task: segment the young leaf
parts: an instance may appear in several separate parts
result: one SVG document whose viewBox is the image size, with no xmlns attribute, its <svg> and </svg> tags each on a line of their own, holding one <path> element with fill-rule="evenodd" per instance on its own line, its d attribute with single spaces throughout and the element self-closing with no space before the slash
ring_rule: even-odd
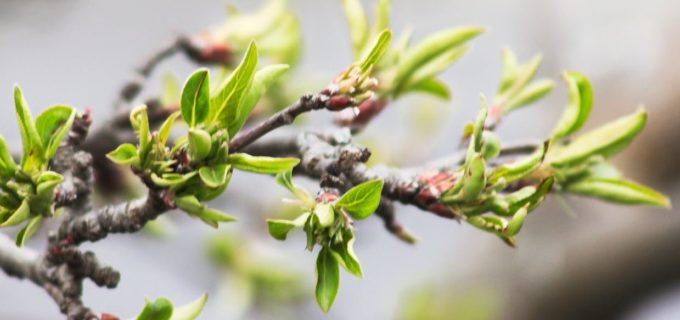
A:
<svg viewBox="0 0 680 320">
<path fill-rule="evenodd" d="M 385 52 L 389 49 L 391 37 L 391 30 L 385 30 L 380 33 L 372 47 L 372 49 L 365 55 L 361 61 L 360 67 L 361 73 L 368 72 L 369 68 L 378 63 L 378 62 Z"/>
<path fill-rule="evenodd" d="M 44 111 L 37 117 L 35 121 L 37 132 L 41 140 L 41 143 L 44 148 L 44 159 L 50 159 L 56 152 L 63 138 L 67 135 L 76 116 L 76 112 L 72 107 L 60 105 L 56 105 L 49 108 Z"/>
<path fill-rule="evenodd" d="M 396 74 L 394 80 L 396 93 L 402 90 L 402 86 L 406 84 L 410 77 L 424 65 L 455 47 L 458 47 L 483 32 L 483 29 L 474 27 L 468 27 L 445 30 L 441 31 L 428 37 L 419 44 L 407 50 L 401 58 L 396 70 Z"/>
<path fill-rule="evenodd" d="M 337 261 L 333 257 L 330 251 L 327 247 L 323 247 L 318 255 L 316 263 L 316 273 L 317 277 L 316 288 L 316 301 L 324 312 L 328 312 L 334 301 L 339 288 L 339 270 Z"/>
<path fill-rule="evenodd" d="M 362 278 L 363 276 L 361 265 L 359 261 L 354 252 L 353 245 L 355 241 L 354 235 L 351 231 L 347 231 L 343 233 L 344 239 L 344 243 L 334 244 L 331 249 L 331 252 L 338 263 L 350 273 L 357 277 Z"/>
<path fill-rule="evenodd" d="M 525 88 L 519 93 L 513 97 L 504 105 L 503 112 L 506 113 L 530 104 L 542 98 L 546 95 L 551 92 L 554 87 L 554 81 L 545 79 L 547 80 L 539 80 Z"/>
<path fill-rule="evenodd" d="M 360 1 L 358 0 L 343 0 L 342 2 L 349 27 L 353 51 L 356 58 L 362 53 L 368 39 L 369 33 L 368 21 Z"/>
<path fill-rule="evenodd" d="M 181 91 L 180 84 L 177 78 L 171 73 L 165 73 L 162 78 L 162 91 L 160 100 L 161 104 L 165 107 L 169 107 L 175 104 L 180 103 L 181 105 Z"/>
<path fill-rule="evenodd" d="M 200 129 L 193 128 L 189 130 L 188 137 L 188 148 L 190 159 L 195 162 L 201 161 L 207 157 L 210 153 L 212 145 L 212 139 L 209 133 L 205 131 Z"/>
<path fill-rule="evenodd" d="M 3 136 L 1 134 L 0 137 L 0 173 L 5 177 L 13 176 L 16 169 L 16 165 L 10 153 L 9 149 Z"/>
<path fill-rule="evenodd" d="M 558 149 L 554 155 L 550 154 L 548 162 L 555 167 L 559 167 L 579 162 L 585 160 L 594 155 L 600 155 L 604 157 L 609 157 L 627 146 L 642 129 L 646 125 L 647 114 L 644 108 L 640 108 L 636 113 L 618 119 L 580 136 L 563 148 Z"/>
<path fill-rule="evenodd" d="M 173 307 L 172 302 L 165 298 L 159 298 L 152 302 L 146 299 L 144 308 L 140 314 L 136 318 L 136 320 L 169 320 L 173 312 Z"/>
<path fill-rule="evenodd" d="M 160 145 L 165 146 L 169 137 L 172 127 L 179 116 L 181 112 L 177 111 L 179 112 L 174 112 L 169 116 L 168 117 L 161 126 L 158 132 L 158 140 Z"/>
<path fill-rule="evenodd" d="M 546 141 L 544 144 L 530 155 L 523 159 L 512 163 L 499 166 L 492 171 L 489 177 L 490 184 L 494 184 L 502 178 L 505 179 L 506 183 L 510 183 L 518 180 L 533 172 L 535 170 L 540 167 L 550 146 L 550 142 Z"/>
<path fill-rule="evenodd" d="M 349 190 L 336 202 L 335 207 L 344 209 L 350 216 L 356 219 L 364 219 L 371 215 L 378 208 L 381 197 L 381 194 L 383 186 L 383 181 L 379 179 L 374 180 L 370 180 L 357 185 Z"/>
<path fill-rule="evenodd" d="M 505 48 L 502 52 L 502 75 L 500 84 L 497 93 L 498 95 L 502 95 L 510 88 L 517 78 L 519 71 L 519 67 L 516 55 L 512 50 Z"/>
<path fill-rule="evenodd" d="M 217 165 L 206 167 L 201 167 L 199 170 L 199 175 L 202 181 L 208 186 L 212 188 L 216 188 L 221 186 L 227 183 L 229 175 L 230 166 L 226 164 L 217 164 Z"/>
<path fill-rule="evenodd" d="M 22 168 L 30 170 L 41 162 L 39 158 L 43 153 L 43 147 L 30 111 L 19 86 L 15 85 L 14 90 L 15 110 L 22 140 L 23 149 Z"/>
<path fill-rule="evenodd" d="M 499 105 L 507 105 L 507 101 L 518 95 L 525 87 L 534 76 L 542 61 L 542 55 L 537 55 L 529 61 L 526 65 L 516 66 L 514 72 L 512 81 L 509 87 L 506 88 L 502 94 L 500 94 L 494 102 Z M 504 112 L 508 113 L 507 107 L 504 107 Z"/>
<path fill-rule="evenodd" d="M 238 109 L 247 91 L 253 80 L 258 60 L 258 51 L 255 42 L 251 42 L 247 50 L 243 59 L 235 70 L 231 74 L 220 86 L 216 94 L 210 99 L 210 112 L 212 121 L 217 123 L 220 128 L 228 128 L 229 124 L 235 121 L 237 117 Z"/>
<path fill-rule="evenodd" d="M 389 27 L 390 23 L 390 0 L 378 0 L 376 4 L 374 18 L 374 23 L 372 27 L 372 34 L 376 34 L 385 29 Z"/>
<path fill-rule="evenodd" d="M 274 238 L 282 241 L 286 239 L 288 233 L 293 229 L 297 227 L 303 227 L 308 217 L 312 214 L 309 212 L 303 214 L 294 220 L 267 219 L 268 230 L 270 235 Z"/>
<path fill-rule="evenodd" d="M 403 90 L 396 94 L 404 94 L 409 92 L 411 87 L 427 79 L 433 79 L 448 68 L 463 56 L 467 50 L 467 46 L 461 46 L 459 47 L 455 47 L 443 53 L 438 57 L 423 65 L 408 79 L 407 83 L 403 85 Z"/>
<path fill-rule="evenodd" d="M 581 128 L 588 118 L 592 109 L 593 99 L 593 92 L 591 84 L 583 74 L 573 71 L 563 73 L 563 78 L 567 85 L 569 94 L 569 103 L 555 128 L 552 136 L 556 139 L 560 139 L 568 136 Z"/>
<path fill-rule="evenodd" d="M 181 101 L 181 111 L 184 121 L 192 128 L 201 123 L 207 118 L 209 111 L 210 87 L 209 82 L 210 78 L 208 69 L 202 68 L 192 74 L 187 80 L 182 90 Z"/>
<path fill-rule="evenodd" d="M 176 197 L 175 199 L 175 203 L 177 207 L 183 210 L 192 216 L 199 218 L 212 227 L 217 228 L 219 222 L 227 222 L 236 221 L 237 218 L 215 209 L 211 209 L 200 203 L 196 197 L 191 195 Z"/>
<path fill-rule="evenodd" d="M 151 173 L 151 179 L 154 184 L 161 187 L 177 187 L 182 185 L 197 174 L 196 170 L 185 174 L 171 173 L 162 174 L 162 178 L 155 173 Z"/>
<path fill-rule="evenodd" d="M 132 110 L 130 116 L 131 125 L 137 134 L 139 139 L 139 149 L 138 153 L 140 160 L 141 166 L 146 162 L 146 158 L 151 148 L 150 142 L 151 138 L 150 131 L 147 109 L 147 105 L 140 105 Z"/>
<path fill-rule="evenodd" d="M 128 165 L 133 164 L 139 161 L 137 153 L 137 149 L 133 144 L 126 143 L 119 146 L 115 150 L 110 152 L 106 155 L 108 159 L 117 164 L 122 165 Z"/>
<path fill-rule="evenodd" d="M 252 83 L 243 99 L 243 102 L 238 107 L 238 111 L 235 117 L 228 127 L 230 136 L 234 136 L 243 126 L 247 120 L 251 112 L 268 88 L 284 75 L 290 68 L 287 64 L 268 65 L 255 73 Z"/>
<path fill-rule="evenodd" d="M 329 227 L 333 224 L 335 216 L 335 212 L 331 203 L 318 203 L 314 209 L 314 213 L 317 217 L 321 227 Z"/>
<path fill-rule="evenodd" d="M 190 303 L 174 309 L 171 316 L 170 320 L 194 320 L 198 318 L 204 307 L 208 299 L 208 294 L 206 293 L 197 299 Z"/>
<path fill-rule="evenodd" d="M 229 155 L 229 162 L 234 168 L 245 171 L 268 174 L 275 174 L 292 170 L 299 162 L 299 159 L 295 158 L 281 158 L 258 156 L 253 156 L 243 153 L 237 153 Z"/>
<path fill-rule="evenodd" d="M 276 178 L 276 182 L 290 191 L 298 200 L 302 201 L 304 205 L 311 209 L 316 205 L 316 201 L 311 197 L 307 191 L 300 187 L 296 185 L 292 182 L 292 171 L 288 170 L 277 174 Z"/>
<path fill-rule="evenodd" d="M 621 179 L 586 178 L 586 179 L 570 184 L 566 186 L 566 191 L 623 204 L 642 204 L 662 207 L 670 209 L 671 205 L 670 200 L 665 196 L 650 188 L 628 181 Z"/>
<path fill-rule="evenodd" d="M 43 218 L 42 216 L 38 216 L 31 219 L 19 232 L 16 237 L 16 244 L 18 247 L 22 247 L 26 240 L 30 238 L 40 227 L 42 223 Z"/>
<path fill-rule="evenodd" d="M 438 98 L 446 100 L 451 100 L 451 94 L 450 90 L 446 84 L 436 79 L 432 78 L 428 78 L 421 81 L 408 86 L 409 87 L 404 88 L 404 93 L 409 92 L 421 92 L 426 93 Z"/>
<path fill-rule="evenodd" d="M 511 220 L 509 221 L 508 225 L 504 231 L 504 235 L 508 237 L 512 237 L 516 235 L 520 230 L 528 213 L 528 209 L 526 206 L 520 208 L 513 216 Z"/>
<path fill-rule="evenodd" d="M 0 224 L 0 227 L 14 226 L 22 222 L 28 218 L 30 214 L 30 209 L 28 201 L 24 199 L 19 207 L 13 212 L 9 218 Z"/>
</svg>

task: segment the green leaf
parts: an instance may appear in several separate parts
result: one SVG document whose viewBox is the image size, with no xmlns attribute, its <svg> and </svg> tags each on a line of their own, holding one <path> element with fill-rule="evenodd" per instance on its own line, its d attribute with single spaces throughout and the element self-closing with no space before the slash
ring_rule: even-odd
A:
<svg viewBox="0 0 680 320">
<path fill-rule="evenodd" d="M 194 177 L 198 173 L 195 171 L 184 174 L 172 173 L 167 173 L 162 175 L 162 177 L 158 176 L 155 172 L 151 174 L 151 179 L 154 184 L 161 187 L 177 187 L 182 185 Z"/>
<path fill-rule="evenodd" d="M 171 301 L 166 298 L 159 298 L 152 302 L 145 298 L 145 304 L 144 308 L 140 314 L 136 318 L 136 320 L 169 320 L 172 315 L 173 311 L 173 306 Z"/>
<path fill-rule="evenodd" d="M 203 130 L 195 128 L 189 129 L 188 138 L 188 148 L 190 159 L 195 162 L 201 161 L 207 157 L 210 153 L 212 145 L 212 139 L 209 133 Z"/>
<path fill-rule="evenodd" d="M 502 83 L 501 86 L 506 85 L 510 85 L 506 88 L 501 92 L 494 101 L 495 104 L 504 106 L 507 105 L 507 101 L 518 95 L 535 75 L 542 61 L 542 57 L 539 53 L 526 64 L 521 66 L 515 66 L 512 76 L 512 82 L 506 84 Z M 504 107 L 504 112 L 508 113 L 507 107 Z M 512 59 L 515 57 L 506 57 Z"/>
<path fill-rule="evenodd" d="M 510 88 L 517 78 L 519 71 L 519 67 L 516 55 L 512 50 L 505 48 L 502 52 L 502 75 L 500 84 L 498 90 L 497 94 L 502 95 Z"/>
<path fill-rule="evenodd" d="M 321 227 L 329 227 L 333 224 L 335 216 L 335 212 L 331 203 L 318 203 L 314 209 L 314 213 L 317 217 Z"/>
<path fill-rule="evenodd" d="M 37 181 L 36 196 L 41 200 L 49 204 L 50 204 L 54 196 L 54 190 L 64 179 L 62 175 L 58 173 L 51 171 L 45 171 L 40 174 Z"/>
<path fill-rule="evenodd" d="M 126 143 L 119 146 L 113 151 L 110 152 L 106 155 L 108 159 L 117 164 L 122 165 L 129 165 L 133 164 L 138 163 L 139 159 L 137 152 L 137 148 L 133 145 L 128 143 Z"/>
<path fill-rule="evenodd" d="M 4 227 L 13 226 L 18 224 L 24 221 L 29 217 L 30 213 L 30 209 L 29 205 L 28 200 L 24 199 L 21 204 L 12 214 L 8 219 L 0 224 L 0 227 Z"/>
<path fill-rule="evenodd" d="M 208 69 L 202 68 L 193 73 L 186 81 L 182 90 L 181 101 L 181 111 L 184 121 L 192 128 L 201 123 L 206 119 L 209 113 L 210 105 L 210 87 L 209 82 L 210 78 Z"/>
<path fill-rule="evenodd" d="M 374 12 L 374 23 L 372 27 L 372 34 L 377 34 L 383 30 L 389 28 L 390 22 L 390 0 L 378 0 Z"/>
<path fill-rule="evenodd" d="M 368 21 L 360 1 L 358 0 L 343 0 L 342 2 L 349 27 L 352 46 L 355 58 L 358 58 L 361 54 L 368 40 L 369 32 Z"/>
<path fill-rule="evenodd" d="M 14 161 L 4 138 L 1 134 L 0 136 L 0 172 L 3 177 L 9 177 L 14 175 L 16 169 L 16 165 Z"/>
<path fill-rule="evenodd" d="M 380 59 L 383 55 L 389 48 L 391 39 L 391 30 L 383 30 L 378 36 L 370 51 L 363 57 L 360 63 L 360 67 L 361 73 L 367 72 L 373 65 L 377 64 Z"/>
<path fill-rule="evenodd" d="M 170 320 L 194 320 L 198 318 L 204 307 L 208 299 L 208 294 L 206 293 L 200 297 L 192 302 L 183 306 L 174 309 L 172 313 Z"/>
<path fill-rule="evenodd" d="M 403 54 L 397 67 L 394 81 L 395 85 L 395 91 L 399 92 L 408 81 L 413 74 L 426 64 L 452 49 L 460 46 L 481 33 L 485 29 L 474 27 L 466 27 L 462 28 L 450 29 L 438 32 L 428 37 L 417 45 L 409 49 Z"/>
<path fill-rule="evenodd" d="M 202 181 L 208 186 L 212 188 L 216 188 L 221 186 L 227 183 L 229 175 L 230 166 L 226 164 L 218 164 L 213 166 L 207 167 L 201 167 L 199 170 L 199 175 Z"/>
<path fill-rule="evenodd" d="M 215 209 L 209 208 L 199 202 L 195 196 L 191 195 L 176 197 L 175 199 L 175 203 L 177 207 L 183 210 L 192 216 L 200 219 L 212 227 L 217 228 L 219 222 L 230 222 L 238 220 L 237 218 Z"/>
<path fill-rule="evenodd" d="M 178 110 L 177 112 L 173 112 L 164 122 L 161 126 L 159 130 L 158 137 L 159 143 L 163 146 L 165 146 L 169 137 L 172 128 L 177 118 L 179 117 L 180 113 Z"/>
<path fill-rule="evenodd" d="M 292 182 L 292 171 L 288 170 L 277 174 L 276 178 L 276 182 L 280 185 L 286 188 L 299 200 L 306 206 L 311 209 L 316 205 L 316 201 L 311 197 L 307 191 L 300 187 L 296 185 Z"/>
<path fill-rule="evenodd" d="M 32 116 L 21 90 L 19 86 L 15 85 L 14 90 L 15 110 L 22 140 L 23 150 L 23 155 L 21 163 L 23 168 L 29 171 L 42 165 L 45 161 L 40 159 L 43 154 L 43 148 L 40 137 L 33 121 Z"/>
<path fill-rule="evenodd" d="M 434 78 L 448 68 L 462 57 L 468 48 L 464 45 L 459 47 L 455 47 L 443 53 L 438 57 L 423 65 L 408 79 L 407 83 L 403 85 L 402 91 L 398 92 L 398 95 L 407 93 L 411 90 L 409 88 L 427 79 Z"/>
<path fill-rule="evenodd" d="M 180 84 L 177 78 L 173 74 L 169 73 L 165 73 L 162 78 L 162 91 L 160 100 L 163 107 L 169 107 L 176 104 L 181 104 L 181 89 Z"/>
<path fill-rule="evenodd" d="M 382 189 L 384 184 L 382 180 L 378 179 L 364 182 L 348 190 L 335 204 L 337 208 L 342 208 L 351 216 L 356 219 L 362 219 L 366 218 L 376 211 L 380 203 Z"/>
<path fill-rule="evenodd" d="M 43 218 L 42 216 L 38 216 L 31 219 L 19 232 L 16 237 L 16 244 L 18 247 L 22 247 L 26 240 L 30 238 L 40 227 L 42 223 Z"/>
<path fill-rule="evenodd" d="M 239 105 L 241 104 L 253 80 L 258 60 L 258 51 L 255 42 L 251 42 L 247 50 L 243 59 L 235 70 L 231 74 L 220 86 L 216 94 L 210 99 L 211 117 L 212 121 L 217 123 L 220 127 L 229 129 L 228 126 L 237 119 Z"/>
<path fill-rule="evenodd" d="M 76 116 L 76 112 L 72 107 L 60 105 L 56 105 L 49 108 L 42 112 L 36 119 L 36 128 L 41 140 L 41 145 L 45 148 L 44 153 L 44 159 L 51 159 L 56 152 L 63 138 L 67 135 Z"/>
<path fill-rule="evenodd" d="M 274 238 L 282 241 L 286 239 L 288 233 L 293 229 L 297 227 L 303 227 L 308 218 L 312 213 L 308 212 L 301 215 L 294 220 L 267 219 L 268 230 L 270 235 Z"/>
<path fill-rule="evenodd" d="M 566 186 L 566 191 L 623 204 L 639 204 L 656 206 L 671 209 L 670 199 L 650 188 L 635 183 L 631 181 L 620 179 L 592 178 L 586 178 L 586 179 L 572 183 Z"/>
<path fill-rule="evenodd" d="M 521 160 L 499 166 L 492 171 L 489 177 L 489 181 L 494 184 L 502 178 L 508 183 L 510 183 L 521 179 L 534 171 L 540 167 L 550 147 L 550 142 L 546 141 L 544 144 L 530 155 Z"/>
<path fill-rule="evenodd" d="M 339 244 L 333 244 L 331 252 L 338 263 L 350 273 L 357 277 L 362 278 L 363 276 L 361 265 L 354 251 L 353 247 L 355 240 L 354 234 L 348 229 L 343 235 L 344 242 Z"/>
<path fill-rule="evenodd" d="M 526 206 L 521 208 L 515 213 L 504 231 L 504 235 L 508 237 L 512 237 L 516 235 L 520 230 L 528 213 L 528 209 Z"/>
<path fill-rule="evenodd" d="M 568 136 L 581 128 L 588 118 L 592 109 L 593 99 L 593 92 L 591 84 L 583 74 L 573 71 L 563 73 L 563 78 L 567 85 L 569 94 L 569 103 L 556 126 L 552 136 L 556 139 L 560 139 Z"/>
<path fill-rule="evenodd" d="M 428 78 L 404 88 L 404 93 L 411 92 L 421 92 L 426 93 L 438 98 L 446 100 L 451 100 L 451 94 L 450 90 L 446 84 L 436 79 L 432 78 Z"/>
<path fill-rule="evenodd" d="M 328 312 L 334 301 L 339 288 L 339 270 L 337 261 L 333 257 L 330 251 L 327 247 L 323 247 L 318 255 L 316 263 L 316 273 L 317 277 L 316 288 L 316 301 L 324 312 Z"/>
<path fill-rule="evenodd" d="M 131 125 L 137 134 L 139 139 L 139 149 L 138 153 L 140 161 L 140 165 L 144 165 L 146 161 L 147 156 L 151 149 L 150 141 L 151 139 L 148 115 L 146 105 L 140 105 L 132 110 L 130 116 Z"/>
<path fill-rule="evenodd" d="M 229 156 L 229 162 L 234 168 L 245 171 L 268 174 L 275 174 L 292 170 L 299 162 L 299 159 L 295 158 L 281 158 L 258 156 L 253 156 L 243 153 L 234 153 Z"/>
<path fill-rule="evenodd" d="M 247 120 L 250 114 L 255 107 L 258 101 L 262 98 L 269 87 L 277 81 L 291 68 L 286 64 L 268 65 L 255 73 L 252 83 L 243 99 L 243 102 L 238 106 L 238 110 L 232 123 L 229 124 L 228 129 L 230 136 L 234 136 L 243 126 Z"/>
<path fill-rule="evenodd" d="M 525 88 L 519 93 L 513 97 L 504 105 L 503 112 L 507 113 L 511 111 L 528 105 L 539 100 L 552 91 L 554 87 L 554 82 L 551 80 L 544 79 L 546 80 L 539 80 Z"/>
<path fill-rule="evenodd" d="M 605 157 L 611 156 L 627 146 L 644 127 L 647 119 L 647 114 L 644 108 L 640 108 L 637 112 L 631 115 L 620 118 L 584 134 L 575 139 L 565 147 L 558 150 L 548 156 L 548 163 L 556 167 L 564 166 L 586 160 L 591 156 L 598 155 Z"/>
</svg>

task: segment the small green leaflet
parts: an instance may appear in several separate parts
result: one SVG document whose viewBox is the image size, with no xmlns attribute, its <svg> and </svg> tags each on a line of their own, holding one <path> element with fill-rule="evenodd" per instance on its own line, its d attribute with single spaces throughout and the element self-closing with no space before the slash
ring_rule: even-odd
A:
<svg viewBox="0 0 680 320">
<path fill-rule="evenodd" d="M 234 153 L 229 156 L 229 162 L 234 168 L 245 171 L 268 174 L 275 174 L 292 170 L 299 162 L 299 159 L 295 158 L 281 158 L 258 156 L 253 156 L 243 153 Z"/>
<path fill-rule="evenodd" d="M 395 86 L 395 92 L 399 92 L 408 82 L 413 74 L 417 72 L 422 67 L 452 49 L 460 46 L 484 31 L 482 28 L 470 27 L 460 28 L 444 30 L 436 33 L 426 38 L 422 42 L 406 51 L 401 58 L 397 67 L 394 80 Z"/>
<path fill-rule="evenodd" d="M 251 112 L 270 86 L 271 86 L 277 81 L 291 68 L 287 64 L 268 65 L 255 73 L 252 83 L 237 110 L 236 115 L 228 127 L 229 136 L 235 136 L 237 132 L 241 129 L 247 120 Z"/>
<path fill-rule="evenodd" d="M 153 302 L 145 298 L 145 305 L 143 310 L 136 318 L 136 320 L 193 320 L 197 319 L 203 309 L 208 298 L 207 294 L 203 294 L 202 296 L 188 304 L 180 307 L 174 308 L 172 303 L 169 299 L 162 297 L 157 299 Z"/>
<path fill-rule="evenodd" d="M 343 0 L 342 2 L 349 27 L 352 46 L 355 58 L 358 58 L 362 52 L 368 40 L 369 32 L 368 22 L 362 6 L 360 0 Z"/>
<path fill-rule="evenodd" d="M 30 171 L 42 165 L 43 161 L 39 158 L 43 153 L 43 147 L 27 103 L 19 86 L 15 85 L 14 90 L 15 110 L 22 140 L 23 150 L 23 155 L 21 165 L 24 170 Z"/>
<path fill-rule="evenodd" d="M 226 164 L 216 164 L 218 165 L 202 167 L 199 170 L 199 175 L 201 179 L 208 187 L 215 188 L 219 187 L 227 183 L 229 175 L 230 166 Z"/>
<path fill-rule="evenodd" d="M 644 108 L 640 108 L 636 113 L 620 118 L 584 134 L 575 139 L 564 148 L 557 149 L 554 153 L 550 153 L 547 162 L 556 167 L 560 167 L 580 162 L 586 160 L 592 156 L 599 155 L 606 157 L 613 155 L 628 145 L 640 131 L 644 128 L 647 118 L 647 114 Z"/>
<path fill-rule="evenodd" d="M 339 269 L 337 261 L 333 257 L 330 251 L 327 247 L 323 247 L 319 253 L 316 262 L 316 273 L 317 277 L 316 288 L 316 301 L 324 312 L 328 312 L 332 305 L 336 297 L 339 287 Z"/>
<path fill-rule="evenodd" d="M 220 86 L 216 94 L 210 100 L 211 117 L 212 121 L 217 123 L 219 127 L 229 129 L 228 127 L 237 117 L 239 105 L 241 104 L 245 95 L 253 80 L 258 60 L 258 54 L 255 42 L 251 42 L 247 50 L 243 59 L 239 65 L 232 73 Z"/>
<path fill-rule="evenodd" d="M 563 73 L 563 78 L 567 85 L 569 94 L 569 101 L 568 105 L 556 126 L 553 135 L 554 139 L 560 139 L 566 137 L 575 132 L 583 126 L 588 118 L 592 109 L 593 101 L 593 90 L 591 85 L 587 78 L 582 74 L 574 71 Z"/>
<path fill-rule="evenodd" d="M 276 239 L 282 241 L 286 239 L 287 235 L 291 230 L 295 228 L 299 228 L 303 227 L 311 213 L 307 212 L 298 217 L 294 220 L 267 219 L 268 230 L 271 236 Z"/>
<path fill-rule="evenodd" d="M 126 143 L 119 146 L 114 150 L 108 153 L 107 156 L 108 159 L 117 164 L 124 165 L 128 165 L 136 163 L 139 159 L 137 153 L 137 149 L 133 144 Z"/>
<path fill-rule="evenodd" d="M 381 197 L 381 194 L 383 186 L 383 181 L 379 179 L 374 180 L 370 180 L 355 186 L 346 192 L 336 203 L 336 207 L 344 210 L 351 216 L 356 219 L 364 219 L 371 215 L 378 208 Z"/>
<path fill-rule="evenodd" d="M 70 129 L 76 116 L 76 112 L 72 107 L 60 105 L 56 105 L 49 108 L 42 112 L 36 119 L 35 124 L 37 132 L 40 137 L 42 146 L 45 148 L 43 157 L 46 161 L 52 158 L 58 149 L 59 145 Z"/>
<path fill-rule="evenodd" d="M 387 50 L 389 49 L 391 37 L 391 33 L 390 30 L 383 30 L 379 35 L 371 49 L 365 56 L 361 61 L 360 66 L 361 73 L 367 72 L 373 65 L 377 64 L 380 59 Z"/>
<path fill-rule="evenodd" d="M 209 82 L 210 78 L 209 71 L 205 68 L 201 68 L 194 72 L 186 81 L 182 90 L 181 99 L 181 111 L 184 121 L 192 128 L 201 123 L 206 119 L 209 113 L 210 107 L 209 98 L 210 100 L 210 86 Z"/>
<path fill-rule="evenodd" d="M 657 206 L 671 209 L 670 199 L 650 188 L 635 183 L 631 181 L 620 179 L 594 178 L 586 178 L 586 179 L 572 183 L 566 186 L 566 191 L 575 193 L 586 196 L 598 198 L 608 201 L 624 204 L 637 204 Z"/>
</svg>

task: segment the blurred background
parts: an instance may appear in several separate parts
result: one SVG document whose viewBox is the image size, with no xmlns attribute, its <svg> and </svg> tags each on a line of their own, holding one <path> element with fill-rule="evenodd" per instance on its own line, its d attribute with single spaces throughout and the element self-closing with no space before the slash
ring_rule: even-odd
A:
<svg viewBox="0 0 680 320">
<path fill-rule="evenodd" d="M 122 279 L 117 290 L 100 289 L 86 282 L 84 302 L 93 309 L 131 317 L 141 310 L 144 297 L 166 296 L 179 305 L 192 300 L 207 290 L 210 295 L 203 319 L 287 319 L 316 318 L 339 319 L 610 319 L 680 319 L 680 218 L 675 210 L 624 207 L 576 197 L 551 198 L 529 218 L 514 250 L 487 233 L 407 207 L 398 207 L 398 217 L 420 240 L 415 246 L 406 245 L 385 231 L 380 220 L 374 217 L 358 224 L 356 251 L 363 264 L 365 279 L 357 279 L 342 271 L 340 293 L 331 311 L 324 317 L 313 299 L 314 256 L 305 251 L 303 235 L 296 234 L 283 243 L 269 238 L 264 220 L 280 210 L 280 197 L 286 194 L 268 177 L 238 174 L 218 205 L 243 220 L 214 230 L 175 212 L 143 234 L 111 236 L 104 241 L 83 246 L 120 271 Z M 490 30 L 474 41 L 471 50 L 442 76 L 454 94 L 450 103 L 414 94 L 390 106 L 357 140 L 373 148 L 376 159 L 393 165 L 413 165 L 454 151 L 465 123 L 476 115 L 480 92 L 493 96 L 500 77 L 500 52 L 505 46 L 514 49 L 523 62 L 539 52 L 545 56 L 538 76 L 554 78 L 559 84 L 547 99 L 510 115 L 498 130 L 504 141 L 547 137 L 566 102 L 566 93 L 558 78 L 564 69 L 577 69 L 591 78 L 595 91 L 595 107 L 586 129 L 631 112 L 643 102 L 651 114 L 647 127 L 627 151 L 613 159 L 630 178 L 668 194 L 676 208 L 680 202 L 680 125 L 680 5 L 673 1 L 542 1 L 538 0 L 418 1 L 392 1 L 392 27 L 397 34 L 411 27 L 416 40 L 434 31 L 460 25 L 482 25 Z M 11 145 L 21 145 L 12 109 L 12 84 L 19 83 L 34 111 L 58 102 L 92 110 L 96 121 L 110 117 L 120 87 L 149 53 L 181 34 L 195 33 L 225 21 L 227 4 L 224 0 L 167 1 L 0 0 L 0 129 Z M 290 9 L 300 18 L 303 40 L 301 59 L 293 74 L 298 92 L 317 91 L 353 60 L 345 18 L 339 1 L 289 0 Z M 0 275 L 0 319 L 55 319 L 60 312 L 52 300 L 32 283 Z M 142 97 L 158 94 L 163 73 L 172 72 L 182 80 L 196 67 L 180 55 L 159 66 Z M 263 1 L 229 1 L 244 12 L 256 10 Z M 304 125 L 326 126 L 329 116 L 314 114 Z M 46 243 L 44 234 L 33 238 L 27 245 L 42 251 Z M 363 1 L 370 12 L 373 1 Z"/>
</svg>

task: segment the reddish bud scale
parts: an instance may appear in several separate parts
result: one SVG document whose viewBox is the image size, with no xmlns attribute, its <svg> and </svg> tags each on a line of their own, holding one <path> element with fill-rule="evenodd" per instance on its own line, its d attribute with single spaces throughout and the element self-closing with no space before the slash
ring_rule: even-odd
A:
<svg viewBox="0 0 680 320">
<path fill-rule="evenodd" d="M 352 98 L 345 96 L 333 96 L 328 100 L 327 105 L 327 109 L 331 110 L 332 111 L 338 111 L 346 108 L 350 106 L 352 106 L 353 102 Z"/>
<path fill-rule="evenodd" d="M 332 202 L 338 199 L 339 197 L 339 195 L 337 193 L 333 192 L 324 192 L 320 194 L 319 194 L 316 199 L 316 202 L 321 203 L 327 203 Z"/>
<path fill-rule="evenodd" d="M 100 317 L 101 320 L 119 320 L 121 319 L 116 316 L 111 314 L 106 313 L 102 313 Z"/>
<path fill-rule="evenodd" d="M 419 176 L 418 181 L 422 186 L 415 198 L 415 202 L 421 207 L 439 216 L 447 218 L 458 218 L 459 216 L 453 209 L 439 202 L 439 198 L 443 192 L 451 188 L 455 183 L 456 177 L 450 172 L 429 172 Z"/>
<path fill-rule="evenodd" d="M 358 108 L 358 113 L 355 115 L 350 115 L 346 114 L 340 117 L 336 118 L 335 122 L 340 126 L 349 127 L 363 127 L 368 123 L 376 116 L 385 108 L 387 104 L 387 100 L 383 99 L 378 100 L 372 99 L 367 99 L 360 104 Z"/>
</svg>

